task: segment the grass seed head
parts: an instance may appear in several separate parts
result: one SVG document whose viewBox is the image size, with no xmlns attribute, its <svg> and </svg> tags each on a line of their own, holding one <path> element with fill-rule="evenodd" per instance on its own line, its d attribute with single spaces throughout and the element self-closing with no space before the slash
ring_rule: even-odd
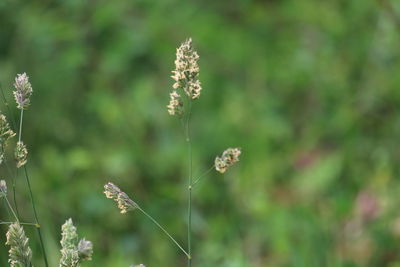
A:
<svg viewBox="0 0 400 267">
<path fill-rule="evenodd" d="M 10 139 L 16 135 L 15 132 L 13 132 L 6 118 L 6 116 L 0 113 L 0 164 L 3 162 L 4 158 L 4 151 L 6 147 L 8 140 Z"/>
<path fill-rule="evenodd" d="M 30 98 L 33 92 L 32 87 L 29 81 L 29 77 L 24 73 L 22 74 L 18 74 L 15 80 L 14 86 L 16 90 L 14 91 L 13 92 L 15 100 L 17 104 L 17 108 L 22 110 L 23 109 L 27 109 L 30 103 Z"/>
<path fill-rule="evenodd" d="M 92 242 L 87 240 L 84 238 L 80 240 L 78 244 L 78 252 L 80 260 L 91 260 L 92 258 L 93 250 L 93 246 Z"/>
<path fill-rule="evenodd" d="M 199 71 L 199 67 L 198 62 L 199 56 L 192 46 L 192 39 L 190 38 L 182 43 L 180 47 L 176 50 L 175 70 L 172 71 L 173 75 L 171 77 L 175 82 L 173 85 L 173 89 L 176 90 L 180 88 L 185 92 L 188 97 L 192 99 L 196 99 L 200 97 L 201 85 L 198 79 Z"/>
<path fill-rule="evenodd" d="M 223 153 L 221 157 L 217 156 L 215 160 L 215 167 L 217 171 L 221 173 L 225 173 L 225 171 L 235 163 L 239 161 L 239 157 L 241 153 L 241 152 L 240 148 L 227 148 Z"/>
<path fill-rule="evenodd" d="M 19 168 L 25 165 L 27 162 L 28 151 L 25 144 L 21 141 L 18 141 L 15 150 L 15 159 L 17 163 L 17 168 Z"/>
<path fill-rule="evenodd" d="M 110 182 L 104 186 L 105 191 L 104 192 L 107 198 L 113 199 L 118 204 L 118 208 L 120 209 L 123 214 L 138 208 L 138 206 L 134 201 L 130 199 L 128 195 L 120 190 L 119 187 Z"/>
<path fill-rule="evenodd" d="M 6 234 L 6 245 L 10 245 L 9 256 L 9 262 L 11 267 L 15 267 L 30 266 L 32 256 L 32 252 L 29 246 L 29 240 L 26 236 L 23 227 L 17 222 L 10 225 L 7 233 Z"/>
</svg>

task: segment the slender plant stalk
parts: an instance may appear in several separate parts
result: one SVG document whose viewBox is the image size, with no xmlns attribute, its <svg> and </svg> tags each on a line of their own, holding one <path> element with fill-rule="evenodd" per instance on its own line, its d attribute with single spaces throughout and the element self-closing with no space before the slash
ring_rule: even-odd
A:
<svg viewBox="0 0 400 267">
<path fill-rule="evenodd" d="M 21 109 L 20 116 L 19 132 L 18 140 L 20 143 L 22 135 L 22 131 L 23 119 L 24 109 Z"/>
<path fill-rule="evenodd" d="M 38 225 L 34 223 L 19 222 L 19 224 L 24 225 L 28 225 L 38 227 Z M 0 221 L 0 225 L 7 225 L 15 223 L 13 222 L 8 222 Z"/>
<path fill-rule="evenodd" d="M 189 258 L 190 258 L 190 254 L 184 249 L 182 247 L 168 232 L 168 231 L 163 228 L 154 218 L 147 213 L 139 206 L 135 207 L 138 209 L 147 217 L 160 229 L 164 232 L 175 245 Z"/>
<path fill-rule="evenodd" d="M 46 251 L 45 249 L 41 231 L 39 219 L 38 218 L 34 200 L 32 191 L 26 166 L 25 164 L 24 169 L 25 175 L 29 191 L 34 215 L 36 226 L 37 231 L 38 233 L 42 251 L 45 263 L 45 266 L 48 267 L 48 263 Z"/>
<path fill-rule="evenodd" d="M 4 160 L 4 164 L 5 164 L 10 177 L 11 177 L 12 181 L 13 195 L 13 200 L 15 208 L 16 213 L 18 217 L 19 219 L 20 217 L 19 211 L 16 199 L 16 177 L 18 177 L 18 168 L 16 171 L 15 177 L 6 158 Z"/>
<path fill-rule="evenodd" d="M 214 169 L 215 165 L 213 164 L 210 168 L 197 178 L 192 184 L 192 188 L 200 181 L 201 181 L 202 178 L 206 177 L 207 173 L 208 174 Z"/>
<path fill-rule="evenodd" d="M 19 222 L 19 220 L 10 203 L 7 197 L 5 197 L 5 200 L 8 206 L 11 211 L 17 222 Z"/>
<path fill-rule="evenodd" d="M 48 263 L 47 256 L 42 236 L 39 219 L 38 218 L 35 204 L 33 195 L 27 170 L 26 165 L 24 165 L 24 170 L 25 176 L 29 191 L 31 202 L 35 220 L 37 227 L 36 227 L 38 234 L 41 247 L 43 256 L 45 262 L 45 266 L 48 267 Z M 18 140 L 20 143 L 22 135 L 23 117 L 23 113 L 24 109 L 21 109 L 20 116 L 19 136 Z"/>
<path fill-rule="evenodd" d="M 11 214 L 10 213 L 9 208 L 5 200 L 2 202 L 4 203 L 4 207 L 7 212 L 8 216 L 8 218 L 11 218 Z"/>
<path fill-rule="evenodd" d="M 192 242 L 191 244 L 192 236 L 192 183 L 192 146 L 190 134 L 190 124 L 189 126 L 191 113 L 192 103 L 192 101 L 189 97 L 189 109 L 187 117 L 186 128 L 186 141 L 188 144 L 188 152 L 189 164 L 188 185 L 188 228 L 187 232 L 188 246 L 188 251 L 189 255 L 188 260 L 188 266 L 191 267 L 192 265 Z"/>
</svg>

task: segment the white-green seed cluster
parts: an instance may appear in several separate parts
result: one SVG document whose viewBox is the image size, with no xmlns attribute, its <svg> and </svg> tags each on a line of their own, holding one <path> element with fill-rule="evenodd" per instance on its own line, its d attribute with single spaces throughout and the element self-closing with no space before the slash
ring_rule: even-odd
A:
<svg viewBox="0 0 400 267">
<path fill-rule="evenodd" d="M 29 246 L 29 240 L 26 236 L 23 227 L 17 222 L 10 225 L 7 233 L 6 234 L 6 245 L 10 246 L 9 255 L 9 262 L 12 267 L 21 267 L 30 266 L 32 256 L 32 252 Z"/>
<path fill-rule="evenodd" d="M 201 84 L 198 78 L 199 74 L 199 66 L 197 62 L 199 58 L 199 56 L 192 46 L 192 39 L 190 38 L 182 44 L 176 51 L 175 70 L 172 71 L 173 75 L 170 77 L 175 81 L 173 85 L 173 90 L 170 94 L 170 101 L 167 107 L 170 115 L 182 115 L 184 110 L 183 109 L 183 102 L 181 98 L 180 91 L 182 91 L 191 99 L 198 99 L 200 96 Z"/>
<path fill-rule="evenodd" d="M 29 81 L 29 77 L 24 73 L 22 74 L 18 74 L 15 80 L 14 86 L 16 90 L 14 91 L 13 92 L 15 100 L 17 104 L 17 108 L 20 109 L 27 109 L 30 103 L 30 98 L 33 92 L 32 87 Z"/>
<path fill-rule="evenodd" d="M 168 106 L 167 106 L 169 114 L 172 115 L 176 115 L 181 116 L 183 113 L 184 112 L 183 103 L 181 99 L 181 97 L 176 90 L 173 90 L 170 94 L 170 101 Z"/>
<path fill-rule="evenodd" d="M 18 141 L 15 150 L 15 159 L 17 163 L 17 168 L 19 168 L 25 165 L 27 162 L 28 151 L 26 146 L 22 141 Z"/>
<path fill-rule="evenodd" d="M 92 255 L 93 251 L 93 247 L 92 242 L 82 239 L 78 243 L 78 236 L 76 227 L 74 226 L 71 217 L 62 226 L 62 238 L 60 242 L 62 247 L 61 252 L 62 256 L 60 262 L 59 267 L 79 267 L 81 261 L 86 260 L 91 260 Z"/>
</svg>

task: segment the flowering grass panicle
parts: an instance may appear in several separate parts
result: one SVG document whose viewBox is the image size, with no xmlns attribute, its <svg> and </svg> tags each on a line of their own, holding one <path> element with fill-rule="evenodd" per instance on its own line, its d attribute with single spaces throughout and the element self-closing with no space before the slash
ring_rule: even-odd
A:
<svg viewBox="0 0 400 267">
<path fill-rule="evenodd" d="M 17 104 L 17 108 L 23 110 L 21 109 L 25 109 L 29 106 L 30 102 L 30 97 L 32 93 L 33 92 L 32 87 L 29 81 L 29 77 L 24 73 L 22 74 L 18 74 L 15 80 L 14 86 L 16 90 L 14 91 L 13 92 L 15 100 Z"/>
<path fill-rule="evenodd" d="M 12 267 L 21 267 L 30 266 L 32 256 L 32 252 L 29 246 L 29 240 L 26 236 L 23 227 L 17 222 L 10 225 L 8 231 L 6 235 L 6 245 L 10 245 L 9 256 L 9 262 Z"/>
<path fill-rule="evenodd" d="M 91 260 L 92 258 L 93 250 L 93 246 L 92 242 L 87 240 L 84 238 L 80 240 L 78 244 L 78 254 L 80 259 L 83 260 Z"/>
<path fill-rule="evenodd" d="M 78 236 L 76 231 L 76 227 L 74 226 L 71 218 L 70 217 L 62 226 L 62 238 L 60 242 L 62 247 L 61 252 L 62 256 L 60 260 L 60 267 L 71 267 L 78 266 L 79 262 L 79 253 L 76 244 L 78 241 Z"/>
<path fill-rule="evenodd" d="M 15 159 L 17 163 L 17 168 L 19 168 L 25 165 L 27 162 L 28 151 L 25 144 L 21 141 L 18 141 L 15 150 Z"/>
<path fill-rule="evenodd" d="M 8 196 L 7 195 L 7 186 L 5 180 L 0 180 L 0 198 Z"/>
<path fill-rule="evenodd" d="M 240 148 L 227 148 L 223 153 L 221 157 L 217 156 L 215 160 L 215 167 L 217 171 L 221 173 L 225 173 L 225 171 L 235 163 L 239 161 L 239 157 L 241 153 L 241 152 Z"/>
<path fill-rule="evenodd" d="M 120 190 L 117 186 L 110 182 L 104 186 L 105 192 L 104 190 L 104 194 L 107 196 L 105 197 L 112 199 L 117 202 L 118 206 L 118 207 L 121 211 L 121 213 L 126 213 L 135 209 L 139 207 L 138 206 L 134 201 L 130 199 L 128 195 Z"/>
<path fill-rule="evenodd" d="M 4 153 L 8 140 L 16 135 L 15 132 L 13 132 L 6 118 L 6 116 L 0 113 L 0 164 L 3 162 L 4 158 Z"/>
<path fill-rule="evenodd" d="M 200 97 L 201 85 L 198 79 L 199 71 L 199 67 L 197 62 L 199 58 L 199 56 L 192 46 L 192 39 L 190 38 L 182 44 L 179 48 L 177 48 L 175 64 L 175 70 L 171 72 L 174 74 L 171 76 L 175 82 L 173 85 L 173 89 L 175 90 L 179 88 L 183 89 L 187 96 L 192 99 L 197 99 Z"/>
<path fill-rule="evenodd" d="M 81 261 L 86 260 L 91 260 L 93 252 L 93 246 L 91 241 L 88 241 L 83 238 L 78 243 L 78 239 L 77 228 L 73 224 L 71 217 L 62 226 L 62 238 L 60 242 L 62 247 L 61 251 L 62 257 L 61 256 L 59 267 L 79 267 Z"/>
</svg>

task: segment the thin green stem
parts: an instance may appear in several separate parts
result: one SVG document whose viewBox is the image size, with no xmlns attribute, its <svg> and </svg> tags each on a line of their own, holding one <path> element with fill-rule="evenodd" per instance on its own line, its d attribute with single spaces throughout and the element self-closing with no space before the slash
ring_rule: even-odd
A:
<svg viewBox="0 0 400 267">
<path fill-rule="evenodd" d="M 175 245 L 189 258 L 191 256 L 185 251 L 187 250 L 183 249 L 181 245 L 169 234 L 167 230 L 166 230 L 151 216 L 147 213 L 139 206 L 137 206 L 138 211 L 139 210 L 148 218 L 160 229 L 164 232 Z"/>
<path fill-rule="evenodd" d="M 8 206 L 11 211 L 17 222 L 19 222 L 19 220 L 10 203 L 11 202 L 9 202 L 7 197 L 5 197 L 5 200 Z"/>
<path fill-rule="evenodd" d="M 13 199 L 16 210 L 16 211 L 19 217 L 19 211 L 16 198 L 16 177 L 15 180 L 14 178 L 12 182 L 13 190 Z M 18 170 L 17 173 L 18 175 Z M 17 177 L 17 175 L 15 176 Z"/>
<path fill-rule="evenodd" d="M 20 116 L 20 120 L 19 131 L 18 142 L 22 141 L 21 140 L 22 132 L 23 119 L 23 115 L 24 109 L 21 109 Z"/>
<path fill-rule="evenodd" d="M 19 224 L 24 225 L 29 225 L 37 227 L 41 227 L 37 225 L 38 224 L 33 223 L 19 222 Z M 12 224 L 15 222 L 10 222 L 0 221 L 0 225 L 5 225 Z"/>
<path fill-rule="evenodd" d="M 190 121 L 192 105 L 192 101 L 189 97 L 189 105 L 187 118 L 186 125 L 186 141 L 188 144 L 188 152 L 189 164 L 188 185 L 188 227 L 187 231 L 188 247 L 188 251 L 189 255 L 188 260 L 188 266 L 191 267 L 192 265 L 192 241 L 191 243 L 192 237 L 192 144 L 190 134 Z"/>
<path fill-rule="evenodd" d="M 215 165 L 213 164 L 210 168 L 201 175 L 193 182 L 191 186 L 193 187 L 200 181 L 201 181 L 202 178 L 206 177 L 207 173 L 208 174 L 214 169 Z"/>
<path fill-rule="evenodd" d="M 5 210 L 7 211 L 8 217 L 9 219 L 11 216 L 8 205 L 7 204 L 5 200 L 3 202 Z"/>
<path fill-rule="evenodd" d="M 47 258 L 46 251 L 45 249 L 43 240 L 40 227 L 40 223 L 38 219 L 36 208 L 31 187 L 27 170 L 26 166 L 25 164 L 24 169 L 25 175 L 29 191 L 32 205 L 33 210 L 36 224 L 38 225 L 37 230 L 39 237 L 40 242 L 45 263 L 45 266 L 48 267 L 48 263 Z"/>
</svg>

